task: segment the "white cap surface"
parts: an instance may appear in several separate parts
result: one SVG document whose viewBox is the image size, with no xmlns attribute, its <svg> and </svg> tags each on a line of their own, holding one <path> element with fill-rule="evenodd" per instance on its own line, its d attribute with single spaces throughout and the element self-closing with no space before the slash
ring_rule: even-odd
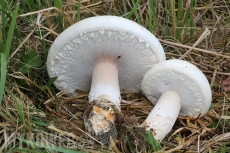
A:
<svg viewBox="0 0 230 153">
<path fill-rule="evenodd" d="M 169 60 L 159 63 L 149 70 L 144 77 L 142 84 L 142 89 L 147 98 L 154 104 L 156 104 L 162 93 L 168 90 L 173 90 L 177 91 L 180 95 L 182 100 L 181 109 L 179 115 L 186 116 L 198 117 L 199 115 L 202 116 L 207 112 L 211 104 L 212 95 L 209 83 L 207 79 L 201 71 L 197 67 L 190 63 L 185 61 L 173 59 L 174 60 Z"/>
<path fill-rule="evenodd" d="M 64 90 L 71 95 L 74 95 L 76 89 L 87 91 L 89 91 L 91 83 L 93 69 L 100 58 L 104 57 L 112 60 L 118 65 L 119 81 L 120 88 L 127 90 L 134 91 L 140 91 L 141 81 L 145 73 L 155 64 L 166 59 L 165 56 L 164 51 L 161 45 L 154 35 L 140 25 L 132 21 L 120 17 L 112 16 L 101 16 L 97 17 L 93 17 L 85 19 L 73 25 L 64 31 L 59 35 L 51 46 L 47 60 L 47 68 L 49 77 L 58 77 L 54 84 L 59 90 Z"/>
</svg>

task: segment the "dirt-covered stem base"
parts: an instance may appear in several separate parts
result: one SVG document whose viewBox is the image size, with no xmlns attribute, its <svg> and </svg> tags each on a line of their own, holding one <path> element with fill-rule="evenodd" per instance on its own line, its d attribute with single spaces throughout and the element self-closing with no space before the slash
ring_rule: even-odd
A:
<svg viewBox="0 0 230 153">
<path fill-rule="evenodd" d="M 87 108 L 87 109 L 84 114 L 84 117 L 85 131 L 93 137 L 104 144 L 108 144 L 109 142 L 110 136 L 115 140 L 117 136 L 117 131 L 115 125 L 116 115 L 115 117 L 115 112 L 117 112 L 116 106 L 112 103 L 104 99 L 105 100 L 95 101 L 91 102 Z"/>
</svg>

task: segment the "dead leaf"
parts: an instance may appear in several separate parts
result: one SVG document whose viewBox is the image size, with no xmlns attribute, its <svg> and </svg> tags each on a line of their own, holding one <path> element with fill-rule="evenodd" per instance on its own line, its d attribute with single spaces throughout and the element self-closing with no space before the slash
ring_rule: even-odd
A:
<svg viewBox="0 0 230 153">
<path fill-rule="evenodd" d="M 230 77 L 229 77 L 223 82 L 222 87 L 225 92 L 230 91 Z"/>
</svg>

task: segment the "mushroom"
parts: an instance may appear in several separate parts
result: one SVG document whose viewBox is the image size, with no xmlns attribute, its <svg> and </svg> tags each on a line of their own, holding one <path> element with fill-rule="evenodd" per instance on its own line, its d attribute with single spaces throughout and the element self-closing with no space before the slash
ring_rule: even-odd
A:
<svg viewBox="0 0 230 153">
<path fill-rule="evenodd" d="M 185 116 L 190 116 L 195 118 L 204 116 L 210 108 L 211 103 L 212 95 L 209 83 L 205 76 L 197 67 L 190 63 L 182 60 L 173 59 L 161 62 L 151 68 L 145 75 L 142 82 L 142 88 L 143 92 L 146 96 L 155 106 L 150 113 L 147 118 L 141 125 L 141 127 L 148 131 L 152 131 L 155 138 L 160 143 L 171 130 L 178 116 L 178 115 Z"/>
<path fill-rule="evenodd" d="M 60 91 L 64 90 L 68 95 L 73 96 L 77 95 L 76 89 L 85 91 L 89 91 L 89 105 L 84 114 L 84 118 L 85 128 L 87 132 L 100 141 L 105 144 L 109 142 L 109 137 L 116 138 L 115 118 L 115 113 L 120 111 L 120 87 L 126 91 L 138 92 L 141 88 L 141 82 L 145 73 L 154 65 L 159 62 L 166 60 L 163 48 L 155 36 L 142 26 L 125 18 L 113 16 L 99 16 L 85 19 L 76 23 L 61 33 L 56 39 L 50 48 L 47 60 L 47 68 L 49 77 L 58 77 L 54 83 L 54 84 Z"/>
</svg>

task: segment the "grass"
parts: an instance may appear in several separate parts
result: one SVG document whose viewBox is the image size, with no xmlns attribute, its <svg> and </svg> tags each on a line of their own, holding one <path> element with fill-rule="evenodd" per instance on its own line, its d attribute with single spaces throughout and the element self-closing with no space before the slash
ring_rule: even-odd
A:
<svg viewBox="0 0 230 153">
<path fill-rule="evenodd" d="M 0 54 L 1 56 L 1 72 L 0 89 L 0 102 L 1 104 L 4 92 L 6 78 L 7 64 L 7 60 L 9 55 L 11 43 L 12 42 L 14 30 L 16 22 L 16 18 L 18 13 L 18 8 L 19 10 L 18 6 L 15 11 L 14 10 L 12 18 L 8 32 L 7 38 L 3 38 L 3 42 L 4 40 L 6 41 L 5 44 L 1 44 L 3 52 Z M 2 18 L 3 24 L 2 22 L 4 28 L 5 26 L 6 28 L 6 25 L 4 17 Z M 4 34 L 6 33 L 5 30 L 2 30 L 3 35 Z M 4 16 L 3 14 L 2 16 Z"/>
<path fill-rule="evenodd" d="M 202 152 L 225 153 L 230 149 L 230 112 L 230 92 L 223 92 L 222 83 L 230 74 L 230 13 L 230 1 L 224 0 L 219 1 L 175 0 L 166 1 L 128 0 L 117 1 L 103 0 L 89 0 L 63 1 L 59 0 L 49 1 L 25 1 L 1 0 L 0 17 L 1 78 L 0 83 L 0 151 L 5 152 L 108 152 L 147 152 L 151 151 Z M 49 78 L 47 74 L 45 64 L 49 48 L 55 39 L 64 29 L 85 18 L 98 15 L 113 15 L 125 17 L 144 26 L 158 38 L 164 47 L 167 59 L 179 58 L 186 54 L 183 59 L 196 65 L 206 76 L 209 80 L 213 95 L 212 106 L 209 111 L 204 117 L 197 119 L 186 117 L 179 117 L 171 132 L 160 144 L 156 143 L 150 133 L 144 138 L 150 147 L 149 151 L 132 139 L 132 126 L 142 122 L 153 107 L 141 93 L 122 93 L 122 99 L 127 102 L 132 102 L 132 104 L 122 103 L 122 111 L 118 126 L 122 127 L 118 132 L 118 139 L 114 141 L 113 146 L 102 146 L 97 143 L 93 144 L 85 138 L 83 119 L 82 116 L 87 104 L 87 93 L 83 93 L 76 97 L 72 98 L 67 97 L 52 85 L 56 78 Z M 200 38 L 206 27 L 210 33 Z"/>
<path fill-rule="evenodd" d="M 150 143 L 150 145 L 153 150 L 147 151 L 150 152 L 163 150 L 163 147 L 159 144 L 161 143 L 158 143 L 156 139 L 154 137 L 152 133 L 153 132 L 147 131 L 147 137 L 145 134 L 141 133 L 141 134 L 144 138 L 146 142 L 147 141 L 149 145 Z"/>
</svg>

